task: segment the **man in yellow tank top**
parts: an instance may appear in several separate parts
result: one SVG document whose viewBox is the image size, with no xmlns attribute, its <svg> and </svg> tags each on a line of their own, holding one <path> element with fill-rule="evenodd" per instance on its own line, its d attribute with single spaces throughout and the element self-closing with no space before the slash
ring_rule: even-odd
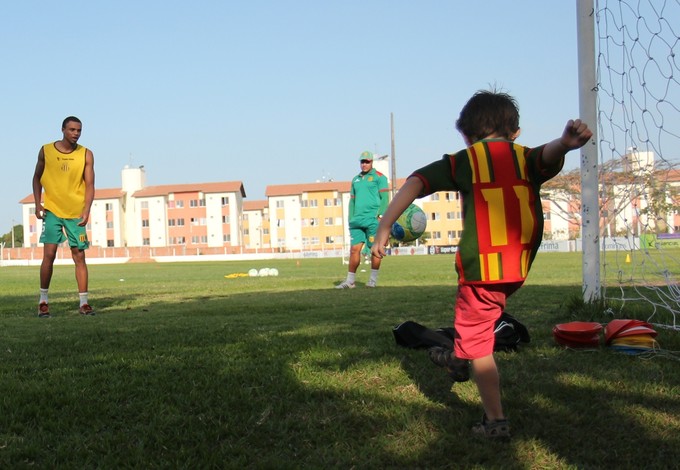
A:
<svg viewBox="0 0 680 470">
<path fill-rule="evenodd" d="M 88 270 L 85 257 L 85 251 L 89 246 L 86 229 L 94 196 L 94 157 L 91 151 L 77 143 L 82 133 L 82 123 L 77 117 L 70 116 L 63 120 L 62 129 L 63 139 L 40 147 L 32 183 L 37 218 L 42 220 L 43 224 L 40 242 L 44 245 L 42 262 L 40 272 L 40 296 L 38 314 L 39 318 L 49 318 L 48 292 L 58 245 L 68 240 L 75 266 L 75 271 L 80 300 L 79 313 L 83 315 L 94 315 L 94 311 L 88 302 Z"/>
</svg>

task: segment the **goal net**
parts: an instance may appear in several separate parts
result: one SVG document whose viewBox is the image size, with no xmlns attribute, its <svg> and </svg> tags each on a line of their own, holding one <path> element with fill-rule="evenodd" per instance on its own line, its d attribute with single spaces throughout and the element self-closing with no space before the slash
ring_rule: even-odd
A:
<svg viewBox="0 0 680 470">
<path fill-rule="evenodd" d="M 680 330 L 680 219 L 678 215 L 680 203 L 680 2 L 676 0 L 598 0 L 594 10 L 597 87 L 597 129 L 599 140 L 599 179 L 602 295 L 616 317 L 632 311 L 656 325 Z"/>
</svg>

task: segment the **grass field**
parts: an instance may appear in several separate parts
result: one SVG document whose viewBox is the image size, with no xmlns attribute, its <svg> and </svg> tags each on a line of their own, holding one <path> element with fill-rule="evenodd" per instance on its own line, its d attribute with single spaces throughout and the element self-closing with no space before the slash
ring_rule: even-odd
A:
<svg viewBox="0 0 680 470">
<path fill-rule="evenodd" d="M 37 319 L 38 267 L 0 268 L 0 468 L 643 468 L 676 468 L 680 459 L 680 366 L 677 355 L 630 356 L 605 349 L 585 352 L 556 348 L 550 332 L 554 324 L 576 320 L 610 321 L 604 314 L 571 310 L 581 291 L 579 254 L 544 254 L 538 256 L 528 283 L 509 301 L 508 310 L 528 327 L 532 341 L 516 353 L 498 353 L 506 411 L 513 427 L 513 439 L 505 444 L 472 437 L 469 428 L 482 414 L 473 382 L 453 385 L 442 371 L 430 363 L 425 352 L 396 346 L 391 328 L 408 319 L 433 327 L 451 326 L 454 290 L 453 256 L 392 257 L 384 260 L 379 289 L 363 288 L 369 273 L 359 272 L 357 289 L 345 291 L 331 289 L 347 272 L 339 259 L 290 261 L 106 265 L 90 265 L 90 300 L 98 312 L 96 317 L 78 316 L 73 266 L 57 266 L 50 291 L 51 320 Z M 679 333 L 660 329 L 658 339 L 663 350 L 680 351 Z M 257 278 L 224 276 L 263 267 L 278 268 L 279 277 Z"/>
</svg>

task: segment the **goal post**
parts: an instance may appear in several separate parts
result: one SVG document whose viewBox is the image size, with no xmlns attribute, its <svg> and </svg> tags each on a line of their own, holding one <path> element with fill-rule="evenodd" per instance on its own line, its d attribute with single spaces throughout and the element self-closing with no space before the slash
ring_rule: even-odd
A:
<svg viewBox="0 0 680 470">
<path fill-rule="evenodd" d="M 579 97 L 579 115 L 591 128 L 595 136 L 581 149 L 580 190 L 573 198 L 575 208 L 580 203 L 578 211 L 582 258 L 582 284 L 584 302 L 602 300 L 609 314 L 616 316 L 636 316 L 660 326 L 680 330 L 680 104 L 680 27 L 680 0 L 576 0 Z"/>
<path fill-rule="evenodd" d="M 598 140 L 597 127 L 597 78 L 595 56 L 595 39 L 594 0 L 577 0 L 577 14 L 579 105 L 580 118 L 587 123 L 593 132 L 593 139 L 581 149 L 581 198 L 582 276 L 583 297 L 585 302 L 591 302 L 600 299 L 601 293 L 600 268 L 600 239 L 599 235 L 600 211 L 598 184 L 598 159 L 597 144 Z"/>
</svg>

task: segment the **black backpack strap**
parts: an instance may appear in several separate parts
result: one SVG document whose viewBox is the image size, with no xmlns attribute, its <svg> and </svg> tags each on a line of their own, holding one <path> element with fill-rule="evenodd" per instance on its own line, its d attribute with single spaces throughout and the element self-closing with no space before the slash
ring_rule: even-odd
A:
<svg viewBox="0 0 680 470">
<path fill-rule="evenodd" d="M 397 344 L 404 347 L 413 348 L 428 348 L 434 346 L 441 346 L 453 349 L 453 341 L 444 334 L 426 327 L 413 321 L 406 321 L 393 328 L 393 333 Z"/>
</svg>

